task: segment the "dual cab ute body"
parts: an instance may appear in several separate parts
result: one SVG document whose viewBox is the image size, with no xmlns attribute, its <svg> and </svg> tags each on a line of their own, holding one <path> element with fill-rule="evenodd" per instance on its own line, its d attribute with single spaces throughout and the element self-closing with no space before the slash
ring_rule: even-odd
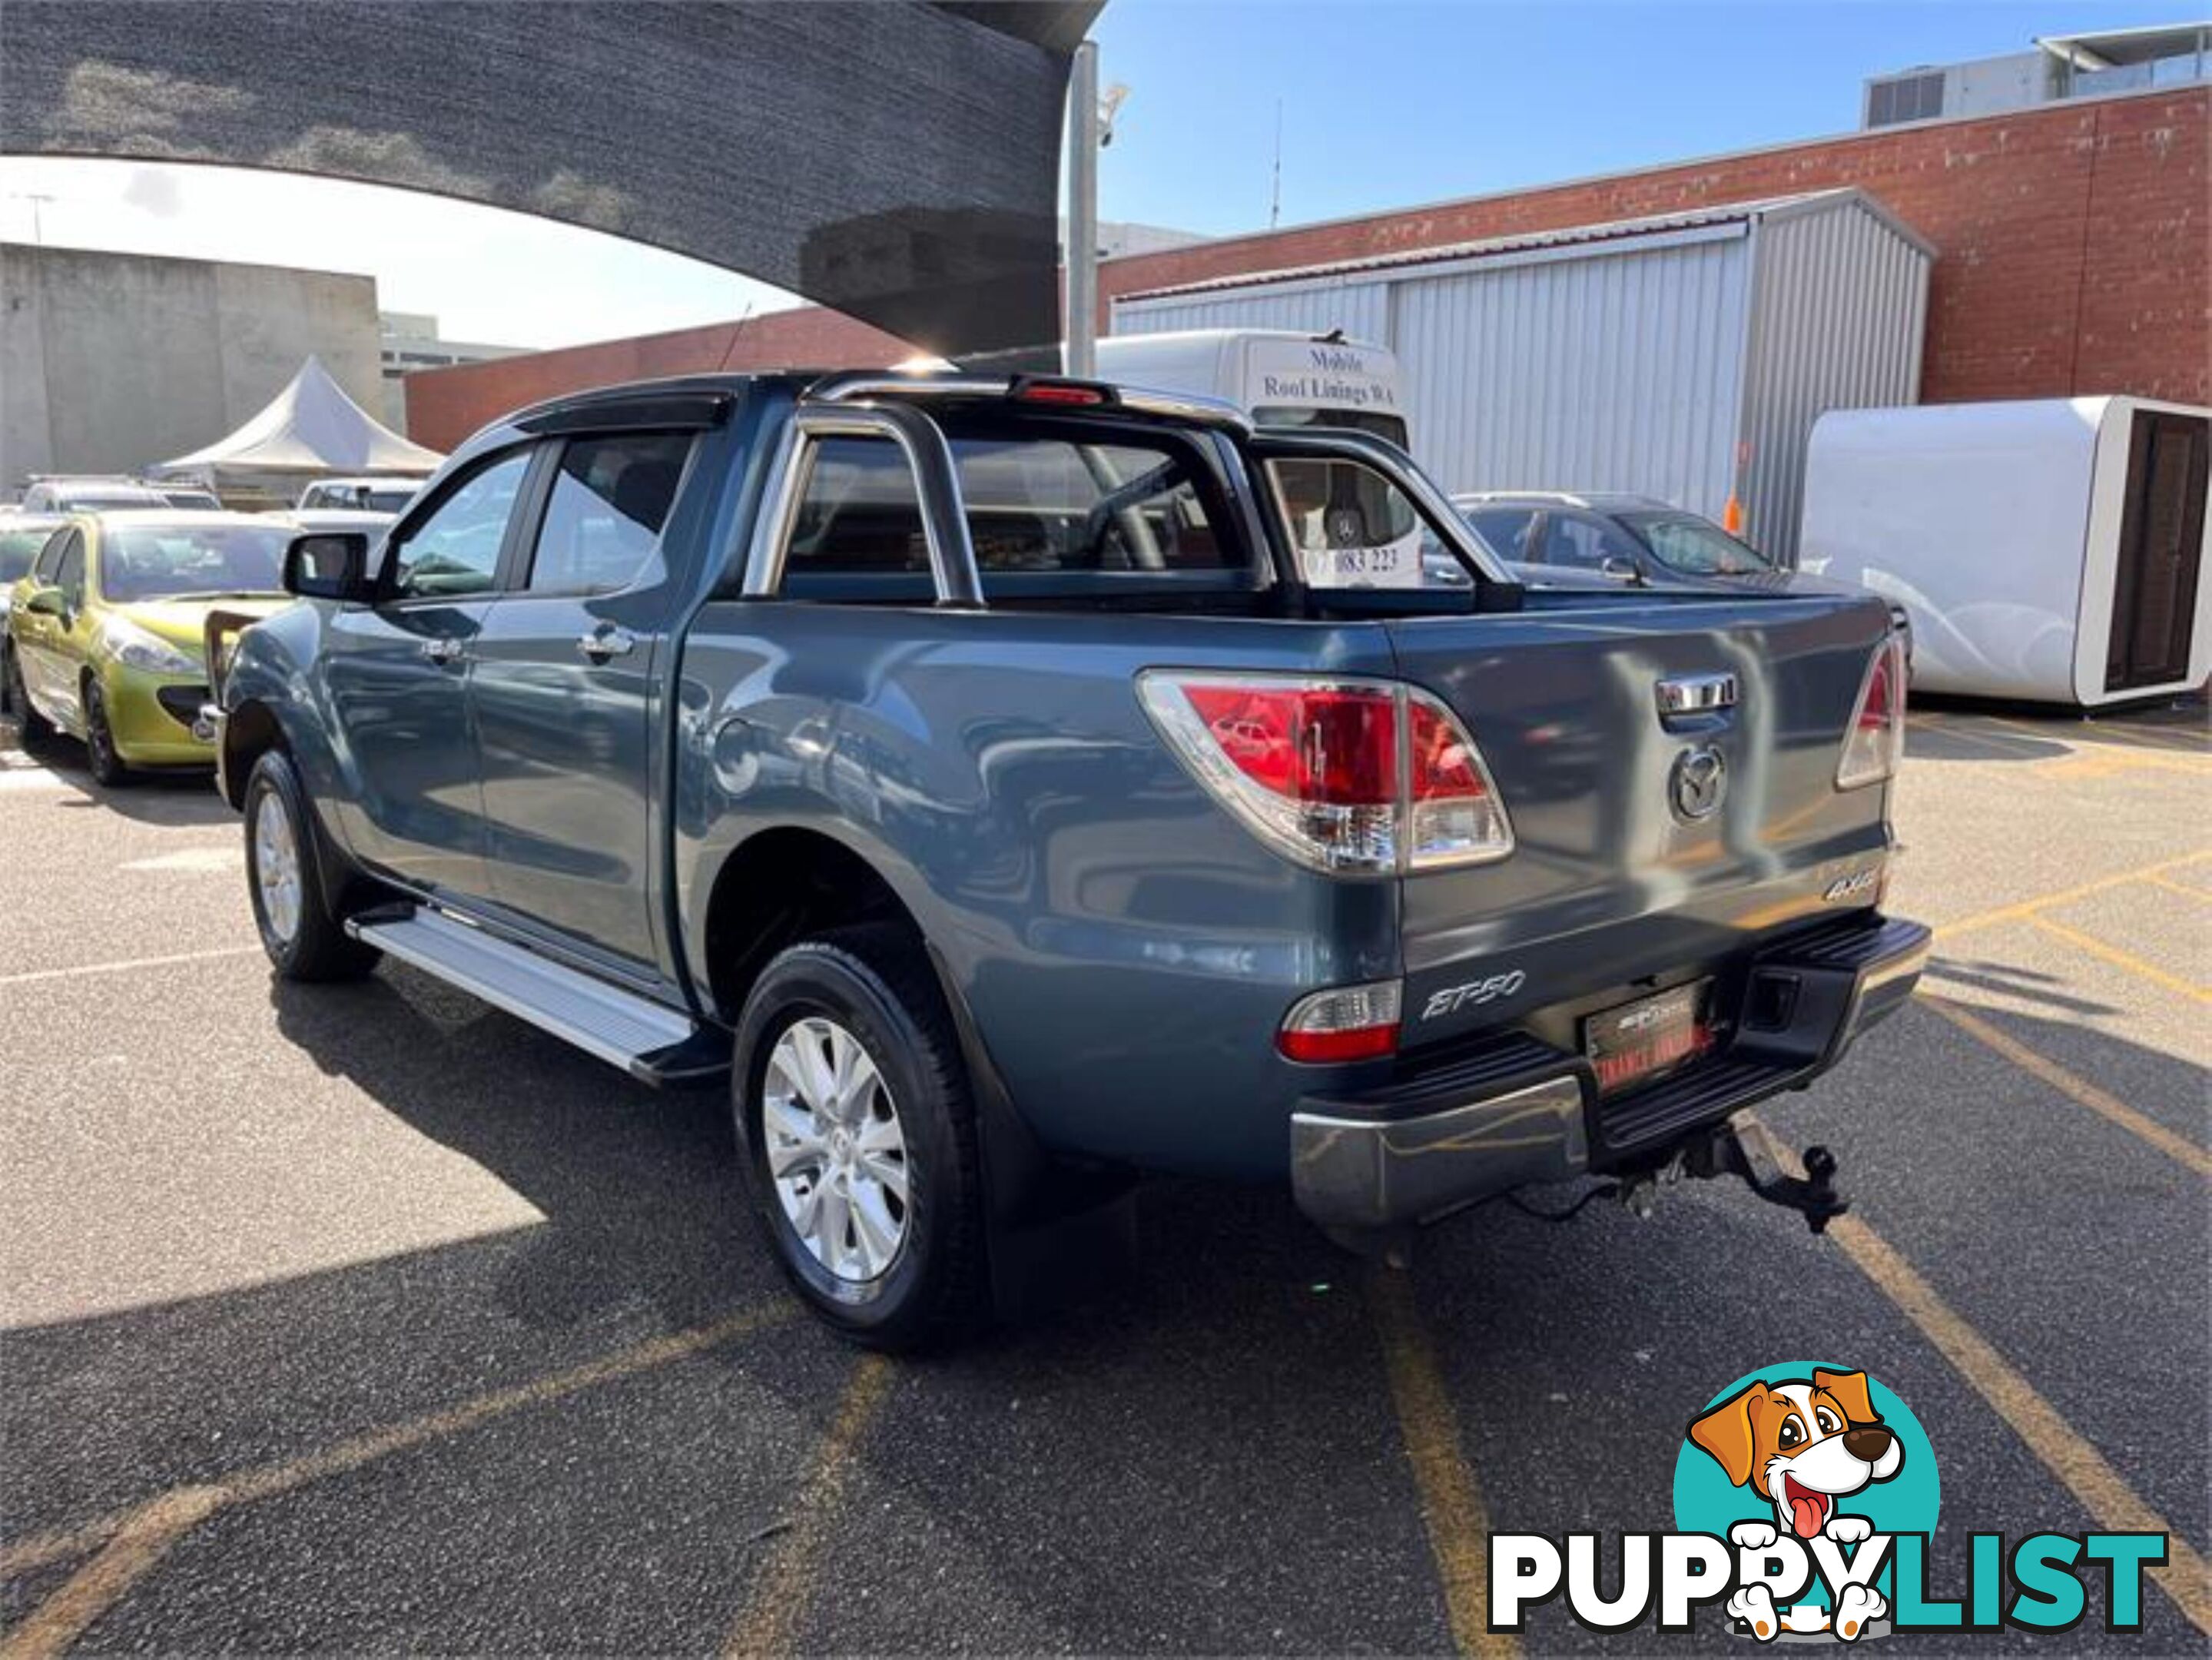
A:
<svg viewBox="0 0 2212 1660">
<path fill-rule="evenodd" d="M 1911 989 L 1928 936 L 1877 911 L 1892 842 L 1886 801 L 1901 738 L 1901 672 L 1881 604 L 1832 593 L 1525 594 L 1397 448 L 1365 435 L 1256 432 L 1226 407 L 1071 381 L 845 376 L 694 379 L 595 392 L 520 412 L 460 448 L 382 540 L 311 535 L 293 544 L 294 606 L 240 637 L 217 695 L 224 791 L 246 810 L 257 917 L 279 970 L 312 978 L 399 955 L 658 1083 L 730 1079 L 753 1194 L 787 1271 L 833 1323 L 887 1344 L 940 1330 L 1015 1227 L 1065 1191 L 1066 1172 L 1171 1171 L 1289 1183 L 1306 1212 L 1347 1237 L 1374 1237 L 1535 1181 L 1649 1171 L 1703 1148 L 1740 1107 L 1814 1076 Z M 1383 498 L 1463 560 L 1472 581 L 1437 592 L 1316 589 L 1300 581 L 1318 538 L 1355 544 L 1404 528 L 1359 521 Z"/>
</svg>

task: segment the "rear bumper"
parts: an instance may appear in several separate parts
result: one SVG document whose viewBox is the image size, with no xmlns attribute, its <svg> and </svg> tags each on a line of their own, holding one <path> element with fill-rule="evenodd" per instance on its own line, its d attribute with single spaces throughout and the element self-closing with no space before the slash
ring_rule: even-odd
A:
<svg viewBox="0 0 2212 1660">
<path fill-rule="evenodd" d="M 1516 1031 L 1381 1091 L 1335 1098 L 1308 1098 L 1291 1118 L 1291 1183 L 1299 1208 L 1321 1225 L 1364 1230 L 1420 1222 L 1523 1185 L 1656 1162 L 1692 1134 L 1831 1067 L 1858 1036 L 1908 1000 L 1928 958 L 1931 933 L 1920 923 L 1868 916 L 1831 925 L 1757 953 L 1748 968 L 1743 1017 L 1721 1052 L 1657 1080 L 1601 1100 L 1586 1060 Z"/>
</svg>

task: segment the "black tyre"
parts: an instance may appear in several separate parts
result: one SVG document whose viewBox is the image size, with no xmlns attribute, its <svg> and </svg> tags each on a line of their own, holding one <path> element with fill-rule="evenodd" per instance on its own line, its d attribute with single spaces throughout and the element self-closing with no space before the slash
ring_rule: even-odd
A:
<svg viewBox="0 0 2212 1660">
<path fill-rule="evenodd" d="M 11 647 L 5 654 L 5 676 L 9 705 L 18 722 L 20 739 L 26 749 L 42 745 L 54 735 L 55 729 L 50 721 L 33 707 L 29 699 L 16 654 Z"/>
<path fill-rule="evenodd" d="M 105 787 L 118 787 L 131 782 L 131 770 L 116 747 L 102 690 L 97 678 L 89 676 L 84 680 L 82 692 L 88 768 L 95 781 Z"/>
<path fill-rule="evenodd" d="M 282 750 L 270 750 L 257 761 L 246 784 L 244 818 L 248 886 L 257 927 L 265 951 L 279 977 L 303 982 L 358 978 L 373 970 L 380 953 L 347 935 L 324 899 L 320 846 L 314 820 L 290 758 Z"/>
<path fill-rule="evenodd" d="M 897 925 L 862 925 L 788 948 L 769 964 L 752 989 L 739 1021 L 732 1079 L 741 1166 L 752 1205 L 791 1283 L 826 1324 L 870 1347 L 907 1351 L 943 1344 L 972 1329 L 985 1310 L 984 1207 L 972 1096 L 953 1025 L 920 942 Z"/>
</svg>

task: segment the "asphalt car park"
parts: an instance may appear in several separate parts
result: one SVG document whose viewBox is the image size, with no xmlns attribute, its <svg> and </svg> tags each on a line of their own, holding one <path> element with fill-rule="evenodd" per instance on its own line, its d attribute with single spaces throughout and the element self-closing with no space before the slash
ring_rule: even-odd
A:
<svg viewBox="0 0 2212 1660">
<path fill-rule="evenodd" d="M 2094 1576 L 2088 1620 L 2055 1639 L 2014 1631 L 1913 1642 L 1927 1651 L 2203 1652 L 2212 1626 L 2207 1129 L 2212 1047 L 2212 752 L 2200 703 L 2081 724 L 1985 711 L 1913 712 L 1891 907 L 1939 928 L 1923 994 L 1811 1091 L 1760 1110 L 1778 1140 L 1834 1147 L 1855 1208 L 1821 1238 L 1734 1182 L 1669 1189 L 1648 1219 L 1604 1202 L 1556 1224 L 1565 1192 L 1482 1207 L 1429 1234 L 1404 1273 L 1343 1256 L 1272 1193 L 1173 1183 L 1145 1191 L 1134 1267 L 969 1350 L 916 1363 L 857 1355 L 799 1315 L 738 1205 L 720 1098 L 649 1092 L 527 1026 L 398 966 L 343 988 L 272 982 L 247 918 L 236 818 L 200 780 L 96 791 L 63 744 L 34 757 L 0 742 L 0 1644 L 9 1656 L 128 1651 L 1528 1652 L 1733 1648 L 1714 1609 L 1692 1637 L 1598 1636 L 1548 1604 L 1518 1638 L 1486 1631 L 1482 1583 L 1492 1532 L 1665 1532 L 1683 1426 L 1730 1379 L 1808 1356 L 1864 1368 L 1912 1406 L 1939 1458 L 1943 1513 L 1929 1579 L 1956 1594 L 1972 1532 L 2158 1530 L 2172 1537 L 2136 1634 L 2106 1634 Z"/>
</svg>

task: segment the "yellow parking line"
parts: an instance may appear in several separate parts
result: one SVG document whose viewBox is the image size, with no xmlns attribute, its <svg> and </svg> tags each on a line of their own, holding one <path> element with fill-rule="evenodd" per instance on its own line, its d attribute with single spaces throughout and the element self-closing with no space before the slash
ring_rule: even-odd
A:
<svg viewBox="0 0 2212 1660">
<path fill-rule="evenodd" d="M 187 1532 L 228 1501 L 220 1487 L 178 1488 L 142 1506 L 124 1518 L 104 1548 L 38 1607 L 0 1643 L 0 1660 L 46 1660 L 63 1654 Z"/>
<path fill-rule="evenodd" d="M 2030 919 L 2043 908 L 2060 905 L 2211 859 L 2212 849 L 2205 849 L 2136 867 L 2074 887 L 2014 903 L 1935 927 L 1933 932 L 1939 939 L 1948 939 L 1967 932 L 2004 922 Z"/>
<path fill-rule="evenodd" d="M 1827 1235 L 1955 1368 L 1978 1395 L 2001 1416 L 2051 1474 L 2070 1491 L 2102 1530 L 2163 1534 L 2167 1540 L 2167 1562 L 2146 1572 L 2198 1630 L 2212 1635 L 2212 1573 L 2204 1560 L 2000 1353 L 1942 1299 L 1908 1263 L 1859 1216 L 1850 1213 L 1832 1222 Z M 1750 1119 L 1750 1128 L 1765 1138 L 1771 1156 L 1793 1175 L 1802 1176 L 1801 1162 L 1763 1123 Z"/>
<path fill-rule="evenodd" d="M 819 1572 L 823 1548 L 842 1500 L 855 1450 L 880 1408 L 895 1372 L 882 1354 L 864 1355 L 855 1368 L 795 1502 L 797 1512 L 757 1578 L 750 1602 L 725 1639 L 724 1653 L 734 1657 L 780 1657 L 789 1652 Z"/>
<path fill-rule="evenodd" d="M 646 1341 L 564 1371 L 474 1397 L 456 1406 L 358 1435 L 296 1458 L 241 1471 L 216 1482 L 175 1490 L 72 1529 L 34 1535 L 0 1549 L 0 1578 L 5 1578 L 118 1541 L 136 1521 L 183 1493 L 210 1495 L 205 1507 L 191 1517 L 194 1523 L 219 1511 L 282 1495 L 302 1486 L 476 1427 L 526 1408 L 545 1404 L 597 1385 L 625 1378 L 685 1359 L 793 1316 L 795 1304 L 779 1303 Z"/>
<path fill-rule="evenodd" d="M 2162 875 L 2154 875 L 2146 879 L 2151 884 L 2170 891 L 2212 903 L 2212 890 L 2174 880 Z"/>
<path fill-rule="evenodd" d="M 1377 1266 L 1367 1280 L 1368 1303 L 1382 1345 L 1403 1443 L 1415 1478 L 1431 1549 L 1439 1571 L 1450 1629 L 1459 1653 L 1486 1657 L 1517 1656 L 1520 1645 L 1511 1634 L 1490 1632 L 1487 1611 L 1488 1546 L 1491 1525 L 1473 1469 L 1464 1456 L 1455 1411 L 1413 1300 L 1407 1274 Z"/>
<path fill-rule="evenodd" d="M 2029 919 L 2033 927 L 2169 990 L 2202 1002 L 2212 1003 L 2212 988 L 2170 972 L 2136 956 L 2081 931 L 2039 914 Z"/>
<path fill-rule="evenodd" d="M 2127 739 L 2142 746 L 2194 754 L 2206 754 L 2206 744 L 2200 730 L 2176 724 L 2171 727 L 2133 727 L 2102 729 L 2115 733 L 2116 738 L 2124 731 Z"/>
<path fill-rule="evenodd" d="M 260 952 L 259 946 L 245 946 L 118 960 L 63 968 L 33 970 L 0 975 L 0 986 L 9 986 L 212 960 Z"/>
<path fill-rule="evenodd" d="M 1923 992 L 1917 1000 L 1973 1038 L 2087 1109 L 2132 1134 L 2203 1177 L 2212 1178 L 2212 1154 L 2101 1089 L 2027 1047 L 1952 1000 Z"/>
</svg>

